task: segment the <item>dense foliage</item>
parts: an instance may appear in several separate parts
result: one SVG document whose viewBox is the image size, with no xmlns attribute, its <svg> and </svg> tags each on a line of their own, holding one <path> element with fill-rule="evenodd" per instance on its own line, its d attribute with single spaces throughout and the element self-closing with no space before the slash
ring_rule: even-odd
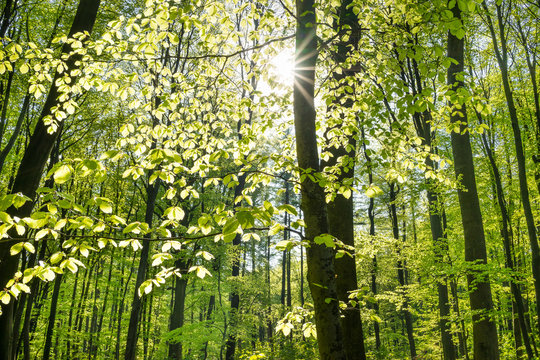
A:
<svg viewBox="0 0 540 360">
<path fill-rule="evenodd" d="M 249 0 L 190 1 L 178 0 L 101 0 L 56 1 L 1 0 L 0 10 L 0 359 L 408 359 L 536 359 L 540 329 L 540 252 L 538 247 L 540 181 L 539 2 L 524 0 L 377 1 Z"/>
</svg>

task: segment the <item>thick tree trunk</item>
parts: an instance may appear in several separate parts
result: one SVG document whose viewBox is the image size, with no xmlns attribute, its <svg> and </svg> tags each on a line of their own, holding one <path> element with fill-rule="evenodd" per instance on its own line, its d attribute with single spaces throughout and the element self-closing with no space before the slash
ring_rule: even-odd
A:
<svg viewBox="0 0 540 360">
<path fill-rule="evenodd" d="M 334 200 L 328 203 L 327 207 L 328 229 L 329 233 L 348 247 L 346 251 L 350 254 L 335 259 L 336 285 L 338 300 L 347 305 L 342 312 L 341 323 L 344 338 L 343 343 L 348 360 L 366 360 L 364 344 L 362 322 L 358 303 L 352 307 L 349 297 L 350 292 L 358 288 L 355 257 L 353 195 L 347 198 L 341 194 L 336 194 Z M 332 137 L 335 133 L 342 133 L 338 129 L 350 122 L 349 112 L 353 105 L 353 100 L 343 87 L 357 71 L 346 68 L 346 61 L 350 51 L 357 48 L 360 37 L 360 27 L 358 23 L 358 18 L 353 12 L 351 0 L 343 0 L 337 11 L 337 18 L 334 22 L 334 28 L 342 38 L 337 42 L 335 56 L 337 65 L 342 70 L 331 74 L 334 81 L 335 100 L 329 106 L 329 112 L 334 113 L 344 109 L 340 117 L 328 120 L 327 136 Z M 322 162 L 322 169 L 340 166 L 335 179 L 337 183 L 346 185 L 353 182 L 356 148 L 356 130 L 352 135 L 334 135 L 343 138 L 338 140 L 339 146 L 326 149 L 332 156 L 326 161 Z"/>
<path fill-rule="evenodd" d="M 334 251 L 330 248 L 323 244 L 316 244 L 315 238 L 328 232 L 328 225 L 324 190 L 316 180 L 320 172 L 315 121 L 316 115 L 314 104 L 315 67 L 317 58 L 316 19 L 314 4 L 314 0 L 296 0 L 297 25 L 296 40 L 296 67 L 294 89 L 294 118 L 296 137 L 296 144 L 298 163 L 301 173 L 301 205 L 306 226 L 306 233 L 305 237 L 309 244 L 307 250 L 308 280 L 314 304 L 316 329 L 318 335 L 317 340 L 321 360 L 335 360 L 346 359 L 342 338 L 342 332 L 336 292 L 335 273 L 333 263 Z"/>
<path fill-rule="evenodd" d="M 169 329 L 170 331 L 181 328 L 184 323 L 185 301 L 187 284 L 188 282 L 185 276 L 175 279 L 173 312 L 171 312 Z M 182 360 L 182 343 L 179 341 L 169 342 L 169 359 Z M 181 258 L 175 262 L 175 267 L 181 270 L 182 275 L 186 275 L 186 264 Z"/>
<path fill-rule="evenodd" d="M 13 184 L 12 193 L 20 192 L 32 199 L 34 199 L 45 166 L 50 153 L 61 130 L 62 124 L 61 122 L 57 131 L 51 134 L 47 132 L 48 127 L 44 122 L 45 117 L 52 115 L 52 109 L 62 103 L 58 100 L 59 92 L 55 82 L 65 75 L 57 73 L 53 79 L 51 87 L 35 129 L 21 162 Z M 80 0 L 69 34 L 70 38 L 75 33 L 87 31 L 91 34 L 101 0 Z M 3 313 L 0 317 L 0 360 L 8 360 L 12 358 L 13 335 L 13 301 L 6 305 L 1 305 Z M 0 288 L 4 288 L 5 284 L 13 277 L 17 269 L 19 256 L 11 256 L 9 251 L 14 241 L 3 241 L 0 245 Z M 12 208 L 8 209 L 9 215 L 21 217 L 29 216 L 34 202 L 30 201 L 18 209 Z M 78 67 L 77 61 L 81 59 L 79 55 L 72 55 L 66 62 L 68 74 Z M 72 45 L 65 44 L 62 49 L 62 54 L 70 54 Z"/>
<path fill-rule="evenodd" d="M 452 104 L 450 122 L 460 124 L 460 131 L 451 133 L 452 148 L 456 178 L 460 179 L 462 185 L 467 191 L 458 189 L 458 197 L 460 206 L 465 245 L 465 260 L 471 264 L 487 264 L 487 258 L 484 231 L 477 190 L 472 153 L 467 125 L 467 117 L 465 104 L 458 103 Z M 467 276 L 471 309 L 473 313 L 473 347 L 475 360 L 499 360 L 497 332 L 495 322 L 490 318 L 493 306 L 489 277 L 485 274 L 480 274 L 476 269 L 471 269 Z M 455 60 L 448 69 L 447 82 L 456 92 L 464 86 L 463 81 L 458 80 L 458 75 L 462 73 L 464 68 L 464 38 L 459 39 L 449 31 L 447 56 Z M 461 20 L 461 12 L 458 6 L 454 6 L 452 10 L 454 17 Z"/>
</svg>

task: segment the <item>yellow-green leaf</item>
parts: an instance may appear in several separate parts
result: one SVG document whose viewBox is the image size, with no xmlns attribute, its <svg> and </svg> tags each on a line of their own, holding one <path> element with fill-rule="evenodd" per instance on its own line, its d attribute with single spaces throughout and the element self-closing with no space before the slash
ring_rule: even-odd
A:
<svg viewBox="0 0 540 360">
<path fill-rule="evenodd" d="M 72 169 L 70 166 L 66 165 L 62 165 L 55 171 L 54 175 L 54 179 L 57 184 L 61 184 L 64 183 L 70 179 L 72 173 Z"/>
</svg>

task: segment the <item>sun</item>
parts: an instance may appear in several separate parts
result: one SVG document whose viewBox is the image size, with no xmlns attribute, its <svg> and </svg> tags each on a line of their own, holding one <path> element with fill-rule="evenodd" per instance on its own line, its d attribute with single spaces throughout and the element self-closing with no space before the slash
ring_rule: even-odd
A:
<svg viewBox="0 0 540 360">
<path fill-rule="evenodd" d="M 282 85 L 286 85 L 291 86 L 294 80 L 294 53 L 292 49 L 284 49 L 270 60 L 271 69 L 270 71 L 274 81 L 275 80 Z"/>
</svg>

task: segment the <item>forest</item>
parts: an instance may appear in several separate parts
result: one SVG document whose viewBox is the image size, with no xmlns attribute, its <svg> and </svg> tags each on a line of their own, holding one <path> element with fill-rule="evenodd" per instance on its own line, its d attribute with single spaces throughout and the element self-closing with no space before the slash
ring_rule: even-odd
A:
<svg viewBox="0 0 540 360">
<path fill-rule="evenodd" d="M 411 359 L 470 360 L 540 359 L 540 86 L 538 77 L 540 50 L 540 1 L 534 0 L 0 0 L 0 360 L 165 359 L 275 360 L 304 359 L 339 360 Z"/>
</svg>

